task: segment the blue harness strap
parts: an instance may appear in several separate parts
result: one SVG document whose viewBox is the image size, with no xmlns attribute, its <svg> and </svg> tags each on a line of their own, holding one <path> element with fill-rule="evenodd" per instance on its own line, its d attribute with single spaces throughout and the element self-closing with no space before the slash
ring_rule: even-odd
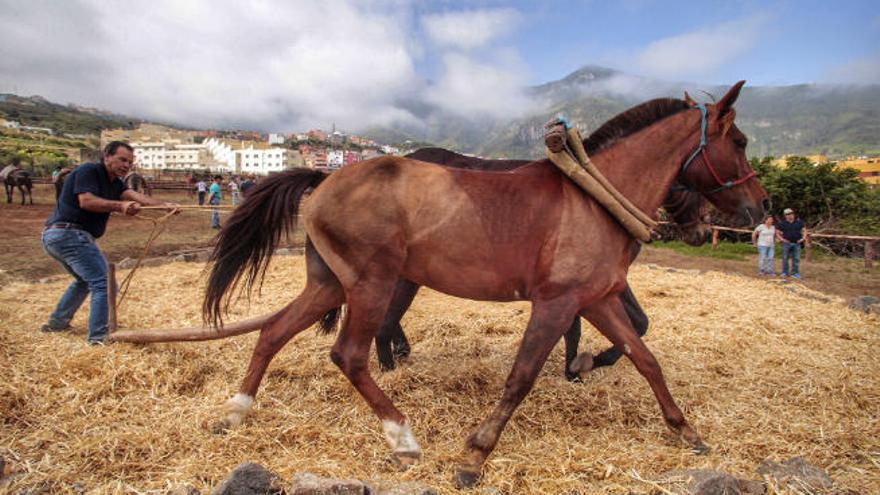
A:
<svg viewBox="0 0 880 495">
<path fill-rule="evenodd" d="M 707 110 L 705 104 L 701 103 L 696 106 L 701 111 L 701 131 L 700 144 L 683 164 L 680 174 L 682 175 L 686 173 L 688 168 L 699 153 L 705 148 L 707 140 Z"/>
</svg>

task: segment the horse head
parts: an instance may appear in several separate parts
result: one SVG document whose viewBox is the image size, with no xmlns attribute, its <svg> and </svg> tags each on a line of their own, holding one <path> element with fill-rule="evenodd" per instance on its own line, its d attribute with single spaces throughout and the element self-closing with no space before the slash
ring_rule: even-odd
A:
<svg viewBox="0 0 880 495">
<path fill-rule="evenodd" d="M 702 194 L 721 211 L 738 216 L 744 221 L 753 224 L 763 218 L 764 213 L 769 207 L 769 200 L 767 194 L 756 178 L 756 174 L 749 164 L 745 153 L 747 138 L 734 123 L 736 113 L 733 106 L 739 95 L 745 80 L 735 84 L 716 104 L 699 104 L 695 107 L 701 112 L 700 131 L 700 142 L 684 162 L 680 175 L 680 181 Z M 693 102 L 686 94 L 686 101 Z"/>
</svg>

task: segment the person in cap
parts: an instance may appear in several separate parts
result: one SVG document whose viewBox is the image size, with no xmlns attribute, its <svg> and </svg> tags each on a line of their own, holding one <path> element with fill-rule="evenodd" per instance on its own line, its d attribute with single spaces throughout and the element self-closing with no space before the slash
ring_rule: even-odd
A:
<svg viewBox="0 0 880 495">
<path fill-rule="evenodd" d="M 83 164 L 75 169 L 66 177 L 54 211 L 46 221 L 41 240 L 45 252 L 60 263 L 74 279 L 61 298 L 46 324 L 40 329 L 46 333 L 69 330 L 69 323 L 87 296 L 91 295 L 87 337 L 90 344 L 104 343 L 108 336 L 108 296 L 107 263 L 95 241 L 104 234 L 111 211 L 133 216 L 139 212 L 142 205 L 167 207 L 171 212 L 177 210 L 177 205 L 162 202 L 127 188 L 122 179 L 130 170 L 134 161 L 134 150 L 127 142 L 113 141 L 105 147 L 101 162 Z"/>
<path fill-rule="evenodd" d="M 795 217 L 795 213 L 790 207 L 784 210 L 784 219 L 777 224 L 776 229 L 777 238 L 782 244 L 782 278 L 791 277 L 797 279 L 801 278 L 799 270 L 800 244 L 804 242 L 807 232 L 804 221 Z"/>
</svg>

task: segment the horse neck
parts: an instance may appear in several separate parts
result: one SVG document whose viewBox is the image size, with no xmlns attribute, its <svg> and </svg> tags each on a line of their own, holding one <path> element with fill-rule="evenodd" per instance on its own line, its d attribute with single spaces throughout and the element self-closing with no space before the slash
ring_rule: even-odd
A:
<svg viewBox="0 0 880 495">
<path fill-rule="evenodd" d="M 682 111 L 645 128 L 640 131 L 622 139 L 609 148 L 591 157 L 596 166 L 617 189 L 636 206 L 653 217 L 661 205 L 687 156 L 699 144 L 699 114 L 688 111 Z"/>
</svg>

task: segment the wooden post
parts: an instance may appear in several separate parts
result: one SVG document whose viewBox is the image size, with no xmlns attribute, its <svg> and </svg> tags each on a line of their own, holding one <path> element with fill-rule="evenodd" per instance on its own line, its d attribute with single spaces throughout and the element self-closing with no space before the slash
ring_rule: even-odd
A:
<svg viewBox="0 0 880 495">
<path fill-rule="evenodd" d="M 108 322 L 109 332 L 112 333 L 117 330 L 117 294 L 118 288 L 116 282 L 116 267 L 115 263 L 109 263 L 108 268 Z"/>
<path fill-rule="evenodd" d="M 805 238 L 806 261 L 811 261 L 812 257 L 812 240 L 809 232 L 807 232 Z"/>
<path fill-rule="evenodd" d="M 719 229 L 713 227 L 712 232 L 712 249 L 715 250 L 717 249 L 719 241 Z"/>
<path fill-rule="evenodd" d="M 873 267 L 874 251 L 874 241 L 870 240 L 866 240 L 865 243 L 864 265 L 866 269 L 870 269 Z"/>
</svg>

